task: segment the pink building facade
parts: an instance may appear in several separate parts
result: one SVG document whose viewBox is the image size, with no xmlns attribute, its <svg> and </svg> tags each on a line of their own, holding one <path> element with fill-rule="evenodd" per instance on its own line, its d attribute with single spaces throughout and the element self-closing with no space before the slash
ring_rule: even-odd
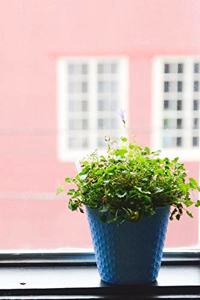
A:
<svg viewBox="0 0 200 300">
<path fill-rule="evenodd" d="M 197 57 L 200 53 L 200 31 L 199 20 L 200 2 L 196 0 L 185 1 L 179 0 L 133 0 L 95 0 L 42 0 L 9 0 L 0 2 L 0 100 L 1 104 L 0 115 L 0 133 L 1 137 L 0 158 L 1 173 L 0 182 L 0 249 L 52 249 L 74 247 L 86 248 L 91 246 L 87 225 L 84 216 L 76 216 L 67 210 L 65 200 L 56 198 L 55 194 L 56 186 L 63 181 L 64 176 L 75 174 L 74 162 L 61 161 L 58 154 L 59 124 L 59 110 L 57 64 L 60 57 L 126 57 L 128 61 L 128 82 L 127 117 L 130 129 L 139 143 L 154 146 L 152 142 L 154 113 L 154 80 L 153 71 L 155 58 L 172 56 Z M 181 221 L 169 226 L 167 247 L 183 246 L 196 247 L 200 240 L 198 212 L 194 212 L 194 219 L 185 218 Z M 200 155 L 193 160 L 189 159 L 185 162 L 190 174 L 198 179 L 200 172 Z"/>
</svg>

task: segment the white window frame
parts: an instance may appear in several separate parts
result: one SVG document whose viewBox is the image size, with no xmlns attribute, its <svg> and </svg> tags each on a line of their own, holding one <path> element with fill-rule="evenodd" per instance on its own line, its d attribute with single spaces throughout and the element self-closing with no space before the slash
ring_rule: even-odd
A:
<svg viewBox="0 0 200 300">
<path fill-rule="evenodd" d="M 188 120 L 187 121 L 186 125 L 187 138 L 191 144 L 192 134 L 192 122 L 193 114 L 192 116 L 193 108 L 193 71 L 190 69 L 193 68 L 193 64 L 196 60 L 200 61 L 200 56 L 159 56 L 153 59 L 152 88 L 152 129 L 151 144 L 154 149 L 158 149 L 162 150 L 162 155 L 167 156 L 172 158 L 177 156 L 181 158 L 180 159 L 188 161 L 200 161 L 200 147 L 194 148 L 188 144 L 186 140 L 186 147 L 182 147 L 165 148 L 162 147 L 162 130 L 163 126 L 162 122 L 163 120 L 162 116 L 163 112 L 163 101 L 161 101 L 163 98 L 163 75 L 163 69 L 164 63 L 176 63 L 183 62 L 186 70 L 183 74 L 183 83 L 188 83 L 183 85 L 185 89 L 184 96 L 190 100 L 184 102 L 185 107 L 184 110 L 184 121 Z"/>
<path fill-rule="evenodd" d="M 121 72 L 119 73 L 120 77 L 120 87 L 119 96 L 120 106 L 120 110 L 127 111 L 128 97 L 128 83 L 129 79 L 128 70 L 128 58 L 124 56 L 87 56 L 85 57 L 60 57 L 57 62 L 57 87 L 58 111 L 57 115 L 58 125 L 58 159 L 61 161 L 76 161 L 89 153 L 93 152 L 97 147 L 95 141 L 97 134 L 98 130 L 96 126 L 97 114 L 97 97 L 98 93 L 96 91 L 97 76 L 99 75 L 95 71 L 95 67 L 100 60 L 115 60 L 120 61 Z M 85 150 L 82 149 L 73 151 L 68 148 L 66 142 L 68 134 L 67 122 L 66 121 L 69 116 L 69 112 L 66 107 L 67 84 L 68 81 L 66 67 L 68 63 L 80 63 L 85 62 L 89 64 L 91 72 L 89 74 L 89 83 L 92 88 L 89 94 L 89 98 L 90 112 L 92 109 L 92 118 L 90 114 L 89 120 L 91 127 L 96 129 L 90 133 L 92 142 L 89 147 Z M 124 130 L 119 111 L 119 121 L 121 124 L 119 131 L 119 136 L 124 135 Z"/>
</svg>

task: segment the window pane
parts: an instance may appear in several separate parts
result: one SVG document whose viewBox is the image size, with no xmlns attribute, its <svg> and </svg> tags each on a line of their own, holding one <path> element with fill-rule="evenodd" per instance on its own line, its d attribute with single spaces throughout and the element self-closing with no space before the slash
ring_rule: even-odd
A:
<svg viewBox="0 0 200 300">
<path fill-rule="evenodd" d="M 182 92 L 183 88 L 183 83 L 180 81 L 178 81 L 177 84 L 177 88 L 178 92 Z"/>
<path fill-rule="evenodd" d="M 194 66 L 194 73 L 200 73 L 200 64 L 199 63 L 195 63 Z"/>
<path fill-rule="evenodd" d="M 176 143 L 177 147 L 181 147 L 182 145 L 182 137 L 177 137 L 176 139 Z"/>
<path fill-rule="evenodd" d="M 87 137 L 69 137 L 68 142 L 69 148 L 75 149 L 79 149 L 83 147 L 83 148 L 87 148 L 88 146 L 88 141 Z"/>
<path fill-rule="evenodd" d="M 88 120 L 86 119 L 81 119 L 83 120 L 77 119 L 69 119 L 68 124 L 70 125 L 68 125 L 70 130 L 77 130 L 88 129 Z"/>
<path fill-rule="evenodd" d="M 183 109 L 182 100 L 177 100 L 177 110 L 179 111 Z"/>
<path fill-rule="evenodd" d="M 80 112 L 84 111 L 83 112 L 88 110 L 88 101 L 86 100 L 82 100 L 70 99 L 68 103 L 68 108 L 70 112 Z"/>
<path fill-rule="evenodd" d="M 198 118 L 194 118 L 193 121 L 193 129 L 199 129 L 199 119 Z"/>
<path fill-rule="evenodd" d="M 168 100 L 164 100 L 164 108 L 165 110 L 169 109 L 170 105 L 170 101 Z"/>
<path fill-rule="evenodd" d="M 199 100 L 193 100 L 193 110 L 197 111 L 198 109 L 199 111 Z"/>
<path fill-rule="evenodd" d="M 199 147 L 199 138 L 200 137 L 196 136 L 194 137 L 193 138 L 193 146 L 195 147 Z"/>
<path fill-rule="evenodd" d="M 166 81 L 164 83 L 164 92 L 169 92 L 170 88 L 170 82 Z"/>
<path fill-rule="evenodd" d="M 170 73 L 170 64 L 164 64 L 164 72 L 166 73 Z"/>
<path fill-rule="evenodd" d="M 199 91 L 199 81 L 194 81 L 194 91 L 197 92 Z"/>
<path fill-rule="evenodd" d="M 115 74 L 116 73 L 118 72 L 118 64 L 116 63 L 111 63 L 111 73 Z"/>
<path fill-rule="evenodd" d="M 87 74 L 88 72 L 88 65 L 86 64 L 82 64 L 82 71 L 81 69 L 82 73 L 83 74 Z"/>
<path fill-rule="evenodd" d="M 182 119 L 178 119 L 176 120 L 177 122 L 177 129 L 182 129 L 183 128 L 183 124 Z"/>
<path fill-rule="evenodd" d="M 174 138 L 170 136 L 166 136 L 164 137 L 163 138 L 163 143 L 162 144 L 164 148 L 170 148 L 174 147 Z"/>
<path fill-rule="evenodd" d="M 181 63 L 179 63 L 178 66 L 178 73 L 183 73 L 184 69 L 184 65 Z"/>
</svg>

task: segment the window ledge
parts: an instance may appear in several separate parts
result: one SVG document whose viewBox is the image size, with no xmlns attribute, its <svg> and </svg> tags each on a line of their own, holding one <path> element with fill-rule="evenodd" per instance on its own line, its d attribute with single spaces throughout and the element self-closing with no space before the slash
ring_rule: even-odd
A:
<svg viewBox="0 0 200 300">
<path fill-rule="evenodd" d="M 101 281 L 96 268 L 94 261 L 90 260 L 77 263 L 69 260 L 58 264 L 54 263 L 30 262 L 26 264 L 25 260 L 16 262 L 1 261 L 0 274 L 0 299 L 122 299 L 151 299 L 200 299 L 200 260 L 196 255 L 193 262 L 191 258 L 183 260 L 181 264 L 177 259 L 164 260 L 156 283 L 144 286 L 109 286 Z"/>
</svg>

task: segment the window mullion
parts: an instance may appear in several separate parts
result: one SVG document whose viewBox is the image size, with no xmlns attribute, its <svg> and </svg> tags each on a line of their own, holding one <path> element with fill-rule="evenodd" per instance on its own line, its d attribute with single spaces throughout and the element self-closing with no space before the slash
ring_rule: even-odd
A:
<svg viewBox="0 0 200 300">
<path fill-rule="evenodd" d="M 58 108 L 58 117 L 57 115 L 58 121 L 58 136 L 59 152 L 58 154 L 60 159 L 62 160 L 63 156 L 64 157 L 67 150 L 67 139 L 68 125 L 67 121 L 69 116 L 68 115 L 68 110 L 69 112 L 68 105 L 68 96 L 67 98 L 68 92 L 68 83 L 67 85 L 68 79 L 68 75 L 66 71 L 67 67 L 67 61 L 62 58 L 58 61 L 57 69 L 58 79 L 58 101 L 59 99 Z"/>
<path fill-rule="evenodd" d="M 92 58 L 89 63 L 90 67 L 89 78 L 89 112 L 90 118 L 89 116 L 90 122 L 89 120 L 90 126 L 90 148 L 94 150 L 95 149 L 97 148 L 97 99 L 97 60 L 96 58 Z"/>
<path fill-rule="evenodd" d="M 122 112 L 126 112 L 125 113 L 126 129 L 122 123 L 121 119 L 120 121 L 120 131 L 121 135 L 126 135 L 127 133 L 127 128 L 132 125 L 130 124 L 129 123 L 128 113 L 129 111 L 129 97 L 128 93 L 129 87 L 129 78 L 128 65 L 128 61 L 124 56 L 119 62 L 120 70 L 119 74 L 120 78 L 119 80 L 120 84 L 119 99 L 119 107 Z M 132 134 L 131 131 L 130 134 Z M 120 111 L 119 114 L 120 116 Z"/>
<path fill-rule="evenodd" d="M 185 88 L 184 97 L 184 121 L 185 125 L 184 129 L 185 133 L 184 140 L 185 140 L 185 144 L 184 144 L 186 149 L 191 149 L 192 147 L 192 109 L 193 83 L 193 68 L 192 70 L 193 63 L 193 59 L 189 57 L 185 59 L 184 81 L 184 90 Z"/>
</svg>

